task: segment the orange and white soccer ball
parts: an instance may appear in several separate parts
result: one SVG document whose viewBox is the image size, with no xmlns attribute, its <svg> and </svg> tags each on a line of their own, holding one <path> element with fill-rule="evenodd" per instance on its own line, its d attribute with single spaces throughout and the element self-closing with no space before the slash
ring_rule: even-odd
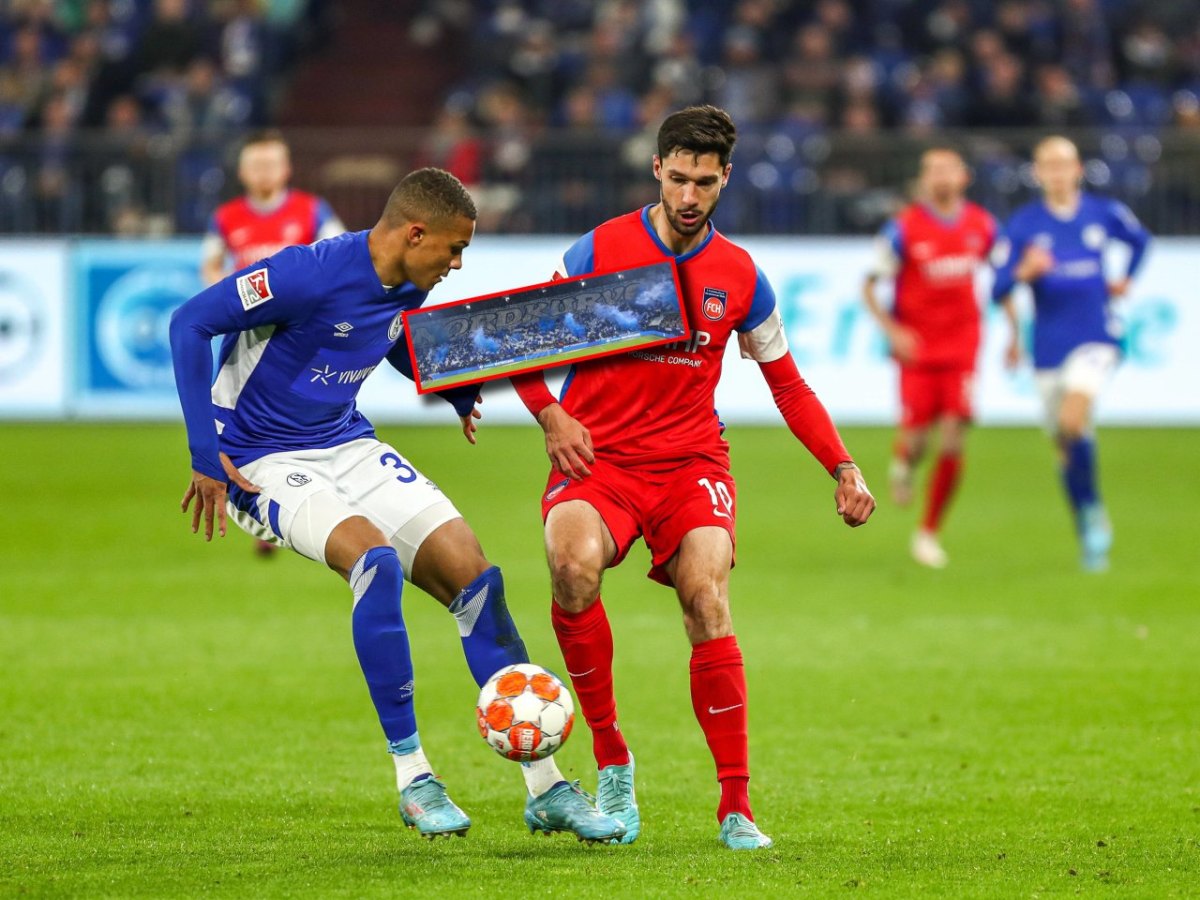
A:
<svg viewBox="0 0 1200 900">
<path fill-rule="evenodd" d="M 487 743 L 499 754 L 510 760 L 526 762 L 546 758 L 558 750 L 570 734 L 574 720 L 574 705 L 570 693 L 558 677 L 542 667 L 527 662 L 506 666 L 494 674 L 481 689 L 476 711 L 479 731 Z"/>
</svg>

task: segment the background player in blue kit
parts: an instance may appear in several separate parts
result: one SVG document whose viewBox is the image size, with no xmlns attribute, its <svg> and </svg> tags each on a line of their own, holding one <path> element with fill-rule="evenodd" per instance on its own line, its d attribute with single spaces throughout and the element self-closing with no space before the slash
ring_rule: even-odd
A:
<svg viewBox="0 0 1200 900">
<path fill-rule="evenodd" d="M 400 601 L 405 578 L 430 594 L 455 615 L 470 672 L 479 684 L 505 665 L 529 659 L 507 608 L 501 571 L 487 561 L 477 539 L 449 499 L 394 448 L 380 441 L 354 402 L 363 380 L 385 359 L 410 376 L 407 348 L 401 337 L 402 311 L 420 306 L 433 286 L 458 267 L 474 233 L 475 206 L 460 181 L 442 170 L 422 168 L 400 181 L 375 228 L 283 250 L 227 277 L 185 303 L 172 318 L 170 334 L 177 385 L 187 427 L 193 474 L 181 505 L 192 509 L 193 532 L 203 520 L 206 540 L 226 531 L 226 507 L 239 525 L 254 535 L 268 534 L 306 557 L 324 563 L 349 581 L 354 597 L 352 628 L 355 648 L 395 764 L 404 822 L 426 836 L 466 832 L 471 820 L 451 801 L 422 751 L 413 708 L 414 675 Z M 582 793 L 563 779 L 552 759 L 523 766 L 528 789 L 525 818 L 531 829 L 571 831 L 586 840 L 608 840 L 624 833 L 621 824 L 596 812 Z M 446 393 L 461 417 L 466 438 L 474 442 L 475 388 Z M 210 339 L 224 334 L 216 380 L 212 379 Z"/>
<path fill-rule="evenodd" d="M 1063 482 L 1075 519 L 1086 570 L 1106 570 L 1113 532 L 1097 486 L 1093 414 L 1096 397 L 1113 373 L 1120 358 L 1119 334 L 1110 309 L 1110 299 L 1124 296 L 1142 260 L 1150 235 L 1123 203 L 1082 192 L 1083 169 L 1076 146 L 1066 138 L 1054 136 L 1040 141 L 1033 152 L 1034 170 L 1044 196 L 1017 211 L 1006 226 L 1004 240 L 998 244 L 993 298 L 1004 306 L 1012 329 L 1006 362 L 1014 368 L 1022 356 L 1018 318 L 1011 294 L 1017 283 L 1027 283 L 1032 290 L 1035 311 L 1031 353 L 1049 426 L 1055 435 L 1060 450 Z M 1106 280 L 1103 251 L 1110 240 L 1122 241 L 1131 249 L 1124 276 L 1111 284 Z"/>
</svg>

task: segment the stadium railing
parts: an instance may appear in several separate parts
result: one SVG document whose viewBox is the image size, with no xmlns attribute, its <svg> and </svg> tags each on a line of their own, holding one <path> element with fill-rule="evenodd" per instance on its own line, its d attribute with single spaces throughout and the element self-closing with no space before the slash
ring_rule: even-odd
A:
<svg viewBox="0 0 1200 900">
<path fill-rule="evenodd" d="M 471 187 L 480 209 L 480 230 L 512 234 L 581 232 L 610 216 L 657 198 L 647 167 L 654 149 L 652 134 L 560 131 L 474 135 L 465 139 L 471 152 L 460 156 L 425 130 L 377 129 L 299 129 L 290 131 L 297 185 L 325 196 L 350 228 L 369 227 L 396 181 L 412 166 L 454 165 L 454 158 L 471 159 L 470 169 L 457 172 Z M 1046 130 L 1009 132 L 941 132 L 919 135 L 880 132 L 863 135 L 786 125 L 743 129 L 735 155 L 734 174 L 721 202 L 720 225 L 729 232 L 745 234 L 871 234 L 904 198 L 921 150 L 933 143 L 952 143 L 964 149 L 974 169 L 972 196 L 1001 218 L 1032 196 L 1034 186 L 1027 154 Z M 0 138 L 0 234 L 193 234 L 203 231 L 216 204 L 238 193 L 233 167 L 238 137 L 187 139 L 149 133 L 75 132 L 62 135 L 23 135 Z M 1111 129 L 1064 132 L 1081 146 L 1090 187 L 1125 200 L 1156 234 L 1200 234 L 1200 130 Z"/>
</svg>

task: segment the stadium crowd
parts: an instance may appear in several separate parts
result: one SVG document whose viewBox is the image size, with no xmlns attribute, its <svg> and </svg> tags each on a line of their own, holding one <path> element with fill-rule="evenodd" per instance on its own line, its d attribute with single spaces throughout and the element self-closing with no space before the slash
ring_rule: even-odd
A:
<svg viewBox="0 0 1200 900">
<path fill-rule="evenodd" d="M 323 4 L 307 0 L 9 0 L 0 16 L 0 185 L 8 212 L 0 213 L 0 228 L 16 231 L 141 231 L 152 213 L 182 220 L 165 222 L 162 230 L 197 230 L 216 197 L 201 196 L 202 210 L 152 209 L 158 173 L 149 161 L 189 147 L 173 174 L 185 181 L 213 158 L 214 149 L 246 128 L 269 121 L 274 91 L 297 57 L 319 40 Z M 204 196 L 204 184 L 194 188 Z"/>
<path fill-rule="evenodd" d="M 732 110 L 741 132 L 734 175 L 722 205 L 721 226 L 742 232 L 835 233 L 872 232 L 895 207 L 898 186 L 931 135 L 968 129 L 978 200 L 1002 215 L 1029 196 L 1028 150 L 1047 129 L 1092 129 L 1081 141 L 1092 186 L 1122 197 L 1160 232 L 1200 230 L 1200 191 L 1191 175 L 1200 152 L 1200 0 L 607 0 L 427 0 L 414 6 L 409 39 L 461 57 L 462 78 L 429 88 L 444 97 L 427 130 L 381 150 L 407 166 L 438 165 L 455 172 L 478 195 L 482 227 L 494 231 L 571 233 L 655 196 L 643 175 L 657 124 L 673 108 L 708 101 Z M 202 231 L 211 209 L 231 191 L 227 151 L 248 126 L 268 123 L 291 64 L 318 40 L 338 40 L 326 0 L 9 0 L 0 24 L 0 231 L 65 231 Z M 83 153 L 78 135 L 82 128 L 101 129 Z M 357 218 L 332 195 L 333 206 L 353 225 Z M 1028 137 L 988 138 L 996 128 Z M 170 166 L 144 164 L 169 155 Z"/>
<path fill-rule="evenodd" d="M 738 230 L 838 232 L 872 230 L 896 198 L 872 193 L 912 170 L 920 141 L 946 129 L 1102 129 L 1089 179 L 1135 202 L 1150 189 L 1150 170 L 1162 157 L 1161 130 L 1175 124 L 1200 136 L 1200 4 L 1192 0 L 904 0 L 780 0 L 556 2 L 495 0 L 459 23 L 471 32 L 471 76 L 450 95 L 431 141 L 431 155 L 469 183 L 490 189 L 502 230 L 569 231 L 651 197 L 643 179 L 628 176 L 644 168 L 656 124 L 673 108 L 706 101 L 733 111 L 741 132 L 734 177 L 723 203 L 721 221 Z M 1032 187 L 1020 161 L 1026 157 L 1030 143 L 981 145 L 980 191 L 1003 210 Z M 438 21 L 438 11 L 456 7 L 431 2 L 413 32 L 428 37 L 455 23 Z M 897 137 L 914 139 L 910 151 L 892 168 L 885 161 Z"/>
</svg>

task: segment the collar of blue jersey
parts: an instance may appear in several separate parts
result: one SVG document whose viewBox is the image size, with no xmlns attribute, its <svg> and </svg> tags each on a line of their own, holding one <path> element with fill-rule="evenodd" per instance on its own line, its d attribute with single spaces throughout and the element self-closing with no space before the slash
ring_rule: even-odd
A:
<svg viewBox="0 0 1200 900">
<path fill-rule="evenodd" d="M 649 212 L 654 204 L 648 204 L 642 208 L 641 217 L 643 226 L 648 234 L 665 256 L 674 256 L 676 263 L 682 263 L 702 252 L 708 245 L 716 233 L 715 227 L 710 220 L 706 223 L 708 227 L 708 233 L 700 243 L 691 250 L 679 256 L 675 256 L 658 235 L 649 217 Z"/>
</svg>

